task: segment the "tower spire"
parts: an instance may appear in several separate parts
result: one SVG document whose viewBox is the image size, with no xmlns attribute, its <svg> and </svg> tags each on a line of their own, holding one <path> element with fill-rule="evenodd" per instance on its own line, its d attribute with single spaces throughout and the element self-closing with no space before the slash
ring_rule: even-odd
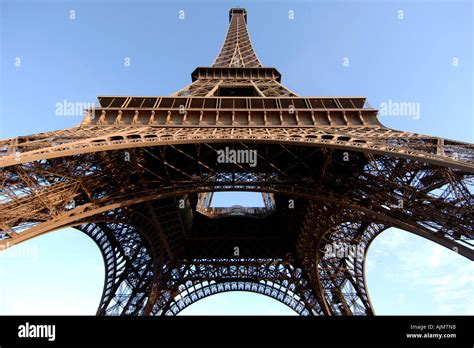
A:
<svg viewBox="0 0 474 348">
<path fill-rule="evenodd" d="M 222 47 L 218 55 L 212 65 L 212 67 L 262 67 L 262 65 L 258 59 L 253 49 L 247 30 L 247 10 L 240 8 L 232 8 L 229 12 L 229 27 Z"/>
</svg>

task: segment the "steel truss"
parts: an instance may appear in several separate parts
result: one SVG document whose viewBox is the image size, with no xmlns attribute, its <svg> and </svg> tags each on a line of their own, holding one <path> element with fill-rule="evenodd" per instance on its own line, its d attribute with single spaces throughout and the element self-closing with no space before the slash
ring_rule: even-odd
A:
<svg viewBox="0 0 474 348">
<path fill-rule="evenodd" d="M 8 139 L 0 141 L 0 248 L 6 248 L 60 228 L 75 227 L 93 239 L 103 254 L 106 278 L 98 315 L 174 315 L 201 298 L 225 291 L 250 291 L 266 295 L 284 303 L 301 315 L 373 315 L 374 311 L 367 291 L 364 273 L 365 256 L 373 239 L 388 227 L 396 227 L 424 237 L 474 260 L 473 229 L 474 145 L 386 128 L 377 120 L 377 110 L 368 106 L 364 97 L 300 97 L 280 84 L 281 75 L 275 68 L 263 68 L 254 52 L 246 28 L 247 15 L 244 9 L 231 9 L 229 29 L 223 47 L 211 67 L 199 67 L 192 73 L 193 83 L 169 97 L 99 97 L 101 107 L 89 110 L 81 125 L 73 128 Z M 263 193 L 266 208 L 209 208 L 212 193 L 219 191 L 251 191 Z M 254 166 L 244 163 L 217 163 L 217 152 L 226 149 L 257 152 L 257 160 Z M 330 245 L 357 246 L 357 251 L 339 256 L 327 252 Z"/>
</svg>

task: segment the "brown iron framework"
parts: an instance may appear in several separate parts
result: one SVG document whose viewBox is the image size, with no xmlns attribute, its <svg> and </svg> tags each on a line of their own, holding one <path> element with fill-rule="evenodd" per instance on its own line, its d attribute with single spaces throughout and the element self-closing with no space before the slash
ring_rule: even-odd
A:
<svg viewBox="0 0 474 348">
<path fill-rule="evenodd" d="M 247 31 L 245 9 L 231 9 L 229 29 L 221 50 L 211 67 L 199 67 L 192 74 L 192 83 L 169 97 L 99 97 L 100 107 L 88 110 L 82 124 L 73 128 L 0 140 L 0 247 L 6 248 L 57 229 L 72 226 L 84 232 L 96 242 L 103 254 L 107 275 L 97 315 L 173 315 L 199 299 L 220 292 L 238 290 L 257 292 L 277 299 L 302 315 L 374 315 L 364 277 L 365 255 L 370 244 L 379 233 L 390 227 L 397 227 L 421 236 L 453 250 L 470 259 L 474 259 L 473 228 L 474 146 L 467 143 L 389 129 L 378 122 L 376 109 L 371 108 L 363 97 L 300 97 L 281 84 L 281 74 L 274 68 L 263 68 L 252 47 Z M 266 207 L 210 208 L 211 193 L 220 191 L 262 191 Z M 225 149 L 256 151 L 258 161 L 254 167 L 244 163 L 217 163 L 217 151 Z M 352 255 L 341 258 L 326 254 L 326 245 L 337 242 L 360 246 L 364 257 Z"/>
</svg>

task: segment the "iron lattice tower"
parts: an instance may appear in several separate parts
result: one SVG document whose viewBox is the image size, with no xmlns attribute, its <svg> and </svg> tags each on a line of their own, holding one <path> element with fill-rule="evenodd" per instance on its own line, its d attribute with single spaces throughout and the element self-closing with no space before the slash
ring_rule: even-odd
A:
<svg viewBox="0 0 474 348">
<path fill-rule="evenodd" d="M 99 97 L 100 108 L 87 110 L 83 123 L 73 128 L 1 140 L 0 246 L 5 248 L 60 228 L 75 227 L 90 236 L 102 250 L 107 276 L 97 315 L 173 315 L 200 298 L 224 291 L 243 290 L 268 295 L 286 304 L 302 315 L 373 315 L 364 277 L 365 252 L 375 237 L 388 227 L 397 227 L 426 238 L 473 259 L 473 192 L 474 153 L 472 144 L 389 129 L 378 122 L 376 110 L 368 106 L 364 97 L 300 97 L 281 84 L 281 74 L 274 68 L 263 67 L 253 50 L 246 28 L 247 15 L 245 9 L 231 9 L 229 28 L 222 48 L 211 67 L 198 67 L 192 74 L 192 83 L 169 97 Z M 212 208 L 209 204 L 213 191 L 261 191 L 266 205 L 262 208 Z M 216 163 L 216 151 L 227 148 L 235 150 L 257 150 L 258 162 L 254 167 L 244 163 Z M 334 257 L 325 253 L 325 245 L 336 242 L 361 246 L 364 257 Z"/>
</svg>

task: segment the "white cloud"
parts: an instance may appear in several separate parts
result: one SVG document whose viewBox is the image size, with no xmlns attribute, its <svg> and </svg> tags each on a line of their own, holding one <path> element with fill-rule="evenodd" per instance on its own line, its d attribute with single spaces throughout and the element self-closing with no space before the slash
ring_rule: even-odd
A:
<svg viewBox="0 0 474 348">
<path fill-rule="evenodd" d="M 368 261 L 373 255 L 376 260 L 370 270 L 371 274 L 376 274 L 373 279 L 368 271 L 367 278 L 372 278 L 367 286 L 378 314 L 463 314 L 474 315 L 474 263 L 467 259 L 441 246 L 420 237 L 401 230 L 389 229 L 381 234 L 374 242 L 369 253 Z M 374 282 L 378 284 L 379 293 L 371 292 L 371 286 Z M 381 312 L 377 310 L 377 306 L 386 310 Z M 403 300 L 400 295 L 403 290 Z"/>
</svg>

